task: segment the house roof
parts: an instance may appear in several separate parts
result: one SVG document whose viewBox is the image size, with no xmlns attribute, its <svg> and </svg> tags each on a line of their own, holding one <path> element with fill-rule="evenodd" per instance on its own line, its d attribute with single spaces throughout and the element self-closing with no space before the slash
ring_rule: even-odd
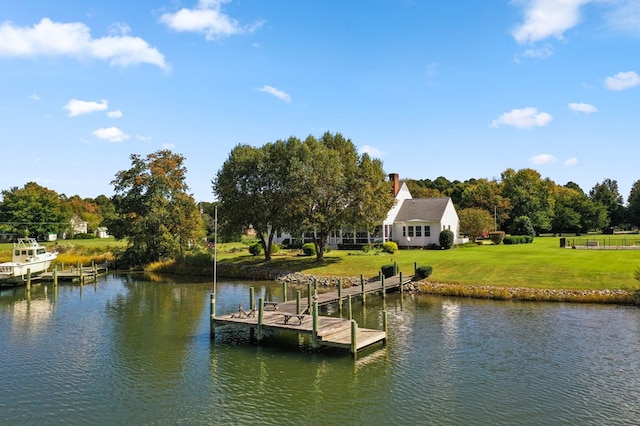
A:
<svg viewBox="0 0 640 426">
<path fill-rule="evenodd" d="M 442 198 L 430 198 L 408 199 L 404 200 L 402 205 L 395 219 L 396 222 L 406 222 L 414 220 L 417 220 L 433 222 L 439 222 L 443 216 L 450 199 L 449 197 L 444 197 Z"/>
</svg>

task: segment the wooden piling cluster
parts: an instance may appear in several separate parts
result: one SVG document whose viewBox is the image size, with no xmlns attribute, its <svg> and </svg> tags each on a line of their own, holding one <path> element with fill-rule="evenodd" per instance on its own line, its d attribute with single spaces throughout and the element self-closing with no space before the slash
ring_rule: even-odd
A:
<svg viewBox="0 0 640 426">
<path fill-rule="evenodd" d="M 70 265 L 66 270 L 63 262 L 58 269 L 58 265 L 54 265 L 52 272 L 45 272 L 40 276 L 43 281 L 52 281 L 56 285 L 60 280 L 69 281 L 78 281 L 82 284 L 96 280 L 98 276 L 108 272 L 108 267 L 106 261 L 103 265 L 98 265 L 94 262 L 89 266 L 85 266 L 78 262 L 77 265 Z"/>
<path fill-rule="evenodd" d="M 215 290 L 210 299 L 210 327 L 212 339 L 215 335 L 216 325 L 243 325 L 255 330 L 258 343 L 262 340 L 266 330 L 289 331 L 309 335 L 312 348 L 317 349 L 324 346 L 348 349 L 355 358 L 359 350 L 379 342 L 386 343 L 388 327 L 387 322 L 387 312 L 383 310 L 383 330 L 378 330 L 359 328 L 356 321 L 352 319 L 352 299 L 359 296 L 364 304 L 366 295 L 372 293 L 380 293 L 384 297 L 387 291 L 401 289 L 404 284 L 402 275 L 367 283 L 361 275 L 361 285 L 344 289 L 340 279 L 336 291 L 317 294 L 317 282 L 307 285 L 307 305 L 303 305 L 300 291 L 296 290 L 296 300 L 287 301 L 287 286 L 283 283 L 283 302 L 266 301 L 260 297 L 256 308 L 254 288 L 250 287 L 250 307 L 245 311 L 240 304 L 239 311 L 217 316 L 215 308 Z M 345 300 L 347 304 L 347 318 L 338 318 L 319 315 L 319 306 L 337 303 L 341 312 Z"/>
</svg>

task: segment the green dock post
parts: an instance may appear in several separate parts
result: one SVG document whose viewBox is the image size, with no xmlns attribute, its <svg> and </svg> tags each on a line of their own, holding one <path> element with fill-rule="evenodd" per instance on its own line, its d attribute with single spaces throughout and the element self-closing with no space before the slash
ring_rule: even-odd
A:
<svg viewBox="0 0 640 426">
<path fill-rule="evenodd" d="M 29 268 L 27 269 L 26 280 L 26 287 L 27 291 L 30 291 L 31 285 L 31 269 Z"/>
<path fill-rule="evenodd" d="M 250 287 L 249 290 L 250 295 L 249 296 L 250 299 L 249 304 L 249 308 L 250 310 L 254 310 L 255 308 L 255 291 L 254 287 Z"/>
<path fill-rule="evenodd" d="M 57 286 L 58 284 L 58 272 L 57 265 L 54 265 L 53 274 L 53 282 L 54 286 Z"/>
<path fill-rule="evenodd" d="M 383 342 L 385 345 L 388 335 L 388 314 L 386 310 L 384 310 L 383 313 L 383 329 L 385 333 L 385 338 Z"/>
<path fill-rule="evenodd" d="M 339 309 L 343 308 L 342 307 L 342 278 L 339 278 L 338 281 L 338 295 Z"/>
<path fill-rule="evenodd" d="M 92 260 L 92 266 L 91 264 L 92 270 L 94 272 L 95 274 L 96 270 L 95 260 Z"/>
<path fill-rule="evenodd" d="M 351 353 L 354 358 L 356 357 L 357 353 L 357 324 L 355 320 L 351 320 Z"/>
<path fill-rule="evenodd" d="M 394 265 L 393 274 L 396 275 L 398 274 L 398 268 L 397 263 L 398 262 L 394 261 Z"/>
<path fill-rule="evenodd" d="M 365 294 L 366 296 L 365 289 L 365 282 L 363 274 L 361 274 L 360 277 L 362 297 L 362 302 L 364 305 L 365 301 Z"/>
<path fill-rule="evenodd" d="M 282 283 L 283 291 L 283 302 L 287 302 L 287 283 L 285 282 Z"/>
<path fill-rule="evenodd" d="M 308 301 L 308 305 L 307 309 L 309 313 L 311 313 L 312 305 L 312 284 L 310 283 L 308 283 L 308 293 L 307 297 Z"/>
<path fill-rule="evenodd" d="M 351 295 L 348 295 L 347 301 L 348 311 L 348 319 L 351 320 L 352 320 L 352 299 Z"/>
<path fill-rule="evenodd" d="M 296 313 L 299 314 L 300 314 L 301 310 L 301 294 L 300 290 L 297 290 L 296 293 Z"/>
<path fill-rule="evenodd" d="M 417 262 L 414 262 L 414 275 L 418 274 L 417 273 Z"/>
<path fill-rule="evenodd" d="M 215 293 L 210 294 L 210 336 L 213 338 L 215 335 Z"/>
<path fill-rule="evenodd" d="M 312 346 L 315 350 L 320 346 L 318 342 L 318 331 L 319 325 L 318 306 L 318 302 L 314 300 L 312 307 Z"/>
<path fill-rule="evenodd" d="M 262 327 L 263 329 L 264 315 L 264 301 L 262 297 L 260 297 L 259 300 L 258 322 L 257 329 L 257 340 L 260 341 L 263 339 L 263 332 Z"/>
<path fill-rule="evenodd" d="M 386 295 L 385 280 L 385 279 L 384 275 L 382 275 L 381 282 L 381 288 L 383 299 Z"/>
<path fill-rule="evenodd" d="M 401 294 L 403 293 L 403 273 L 401 272 L 399 272 L 399 286 Z"/>
</svg>

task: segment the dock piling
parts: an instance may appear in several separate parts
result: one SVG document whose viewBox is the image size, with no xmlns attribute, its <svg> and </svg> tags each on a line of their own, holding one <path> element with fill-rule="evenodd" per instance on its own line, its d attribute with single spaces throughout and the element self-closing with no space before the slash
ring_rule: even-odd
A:
<svg viewBox="0 0 640 426">
<path fill-rule="evenodd" d="M 287 302 L 287 283 L 283 281 L 282 285 L 283 289 L 283 302 Z"/>
<path fill-rule="evenodd" d="M 354 358 L 357 356 L 357 324 L 355 320 L 351 320 L 351 353 Z"/>
<path fill-rule="evenodd" d="M 299 314 L 300 314 L 301 310 L 301 294 L 300 290 L 297 290 L 296 293 L 296 313 Z"/>
<path fill-rule="evenodd" d="M 249 290 L 249 300 L 250 298 L 249 305 L 249 309 L 251 310 L 255 309 L 255 291 L 254 287 L 250 287 Z"/>
<path fill-rule="evenodd" d="M 213 337 L 215 336 L 215 293 L 210 294 L 210 336 Z"/>
<path fill-rule="evenodd" d="M 262 297 L 260 297 L 259 300 L 258 322 L 257 327 L 257 340 L 260 341 L 263 339 L 263 334 L 264 312 L 264 301 Z"/>
<path fill-rule="evenodd" d="M 311 343 L 313 349 L 318 349 L 320 346 L 318 339 L 318 327 L 319 323 L 318 310 L 318 302 L 314 300 L 312 307 L 312 330 Z"/>
<path fill-rule="evenodd" d="M 27 269 L 26 282 L 26 287 L 27 291 L 30 291 L 31 285 L 31 269 L 29 268 Z"/>
</svg>

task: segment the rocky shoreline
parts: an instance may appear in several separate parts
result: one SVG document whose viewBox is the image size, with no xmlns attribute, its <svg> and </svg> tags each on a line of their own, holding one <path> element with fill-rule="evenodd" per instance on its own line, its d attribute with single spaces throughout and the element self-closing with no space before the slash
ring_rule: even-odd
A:
<svg viewBox="0 0 640 426">
<path fill-rule="evenodd" d="M 559 302 L 640 305 L 640 290 L 572 290 L 525 288 L 511 288 L 492 286 L 480 286 L 438 283 L 424 279 L 404 286 L 404 291 L 425 294 L 498 300 Z M 319 287 L 326 288 L 336 287 L 341 279 L 343 287 L 359 286 L 361 282 L 361 277 L 316 276 L 300 273 L 272 269 L 261 267 L 250 267 L 224 264 L 220 264 L 217 269 L 220 276 L 235 278 L 243 278 L 257 280 L 273 280 L 290 285 L 305 287 L 315 281 Z M 364 278 L 368 281 L 374 280 L 378 277 Z"/>
</svg>

